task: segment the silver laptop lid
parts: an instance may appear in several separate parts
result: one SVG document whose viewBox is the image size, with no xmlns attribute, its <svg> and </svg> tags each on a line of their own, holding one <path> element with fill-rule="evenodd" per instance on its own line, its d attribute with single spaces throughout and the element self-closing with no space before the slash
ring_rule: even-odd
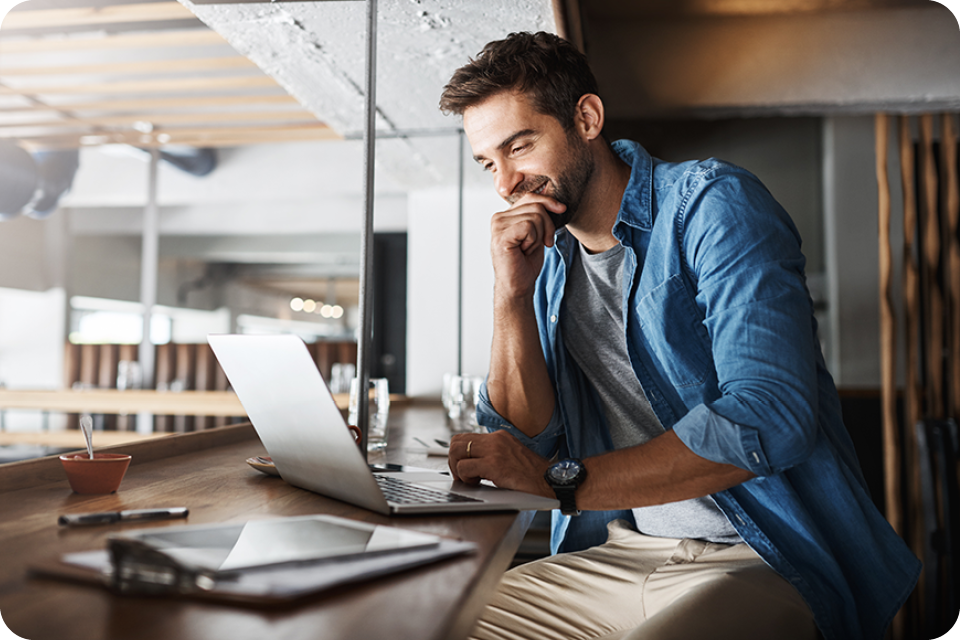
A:
<svg viewBox="0 0 960 640">
<path fill-rule="evenodd" d="M 343 419 L 342 415 L 302 340 L 295 335 L 208 335 L 208 341 L 269 454 L 283 479 L 293 485 L 382 513 L 389 513 L 388 505 Z"/>
</svg>

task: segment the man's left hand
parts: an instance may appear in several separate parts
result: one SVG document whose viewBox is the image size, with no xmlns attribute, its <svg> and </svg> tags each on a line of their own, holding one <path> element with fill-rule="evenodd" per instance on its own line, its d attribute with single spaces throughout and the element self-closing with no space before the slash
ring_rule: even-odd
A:
<svg viewBox="0 0 960 640">
<path fill-rule="evenodd" d="M 525 492 L 552 498 L 555 494 L 543 478 L 550 462 L 530 450 L 515 437 L 506 431 L 497 431 L 492 433 L 478 434 L 456 434 L 451 438 L 448 459 L 449 467 L 454 478 L 469 484 L 478 484 L 482 478 L 493 482 L 497 487 Z"/>
</svg>

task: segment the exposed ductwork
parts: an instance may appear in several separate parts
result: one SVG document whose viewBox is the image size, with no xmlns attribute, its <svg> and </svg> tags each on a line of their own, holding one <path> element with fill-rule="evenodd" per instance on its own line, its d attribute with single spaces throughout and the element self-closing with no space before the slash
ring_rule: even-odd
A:
<svg viewBox="0 0 960 640">
<path fill-rule="evenodd" d="M 24 215 L 37 219 L 44 219 L 55 211 L 62 196 L 70 189 L 79 166 L 79 149 L 37 151 L 32 153 L 11 142 L 0 140 L 0 221 Z M 186 147 L 170 147 L 160 151 L 160 158 L 180 170 L 198 177 L 206 176 L 216 168 L 218 155 L 214 149 Z"/>
<path fill-rule="evenodd" d="M 0 141 L 0 221 L 23 214 L 38 219 L 43 219 L 54 211 L 60 198 L 71 186 L 79 164 L 79 153 L 78 149 L 42 151 L 31 153 L 13 143 Z"/>
</svg>

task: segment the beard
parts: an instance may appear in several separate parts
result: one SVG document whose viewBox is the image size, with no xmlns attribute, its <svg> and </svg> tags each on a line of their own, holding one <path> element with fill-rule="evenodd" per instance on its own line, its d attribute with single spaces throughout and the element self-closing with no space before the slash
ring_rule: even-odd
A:
<svg viewBox="0 0 960 640">
<path fill-rule="evenodd" d="M 547 212 L 557 230 L 576 220 L 580 211 L 580 205 L 595 168 L 595 163 L 587 148 L 587 144 L 571 132 L 568 136 L 570 156 L 568 161 L 561 169 L 556 179 L 552 179 L 545 176 L 530 176 L 518 185 L 511 197 L 507 199 L 511 205 L 527 193 L 539 192 L 565 205 L 566 209 L 561 213 Z"/>
</svg>

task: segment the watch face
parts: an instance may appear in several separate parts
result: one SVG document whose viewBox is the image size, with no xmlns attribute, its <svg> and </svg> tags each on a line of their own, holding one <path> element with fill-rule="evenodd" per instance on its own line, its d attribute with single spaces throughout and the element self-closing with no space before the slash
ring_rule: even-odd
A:
<svg viewBox="0 0 960 640">
<path fill-rule="evenodd" d="M 563 483 L 571 481 L 580 473 L 581 466 L 576 460 L 564 460 L 556 463 L 550 469 L 550 475 L 555 481 Z"/>
</svg>

